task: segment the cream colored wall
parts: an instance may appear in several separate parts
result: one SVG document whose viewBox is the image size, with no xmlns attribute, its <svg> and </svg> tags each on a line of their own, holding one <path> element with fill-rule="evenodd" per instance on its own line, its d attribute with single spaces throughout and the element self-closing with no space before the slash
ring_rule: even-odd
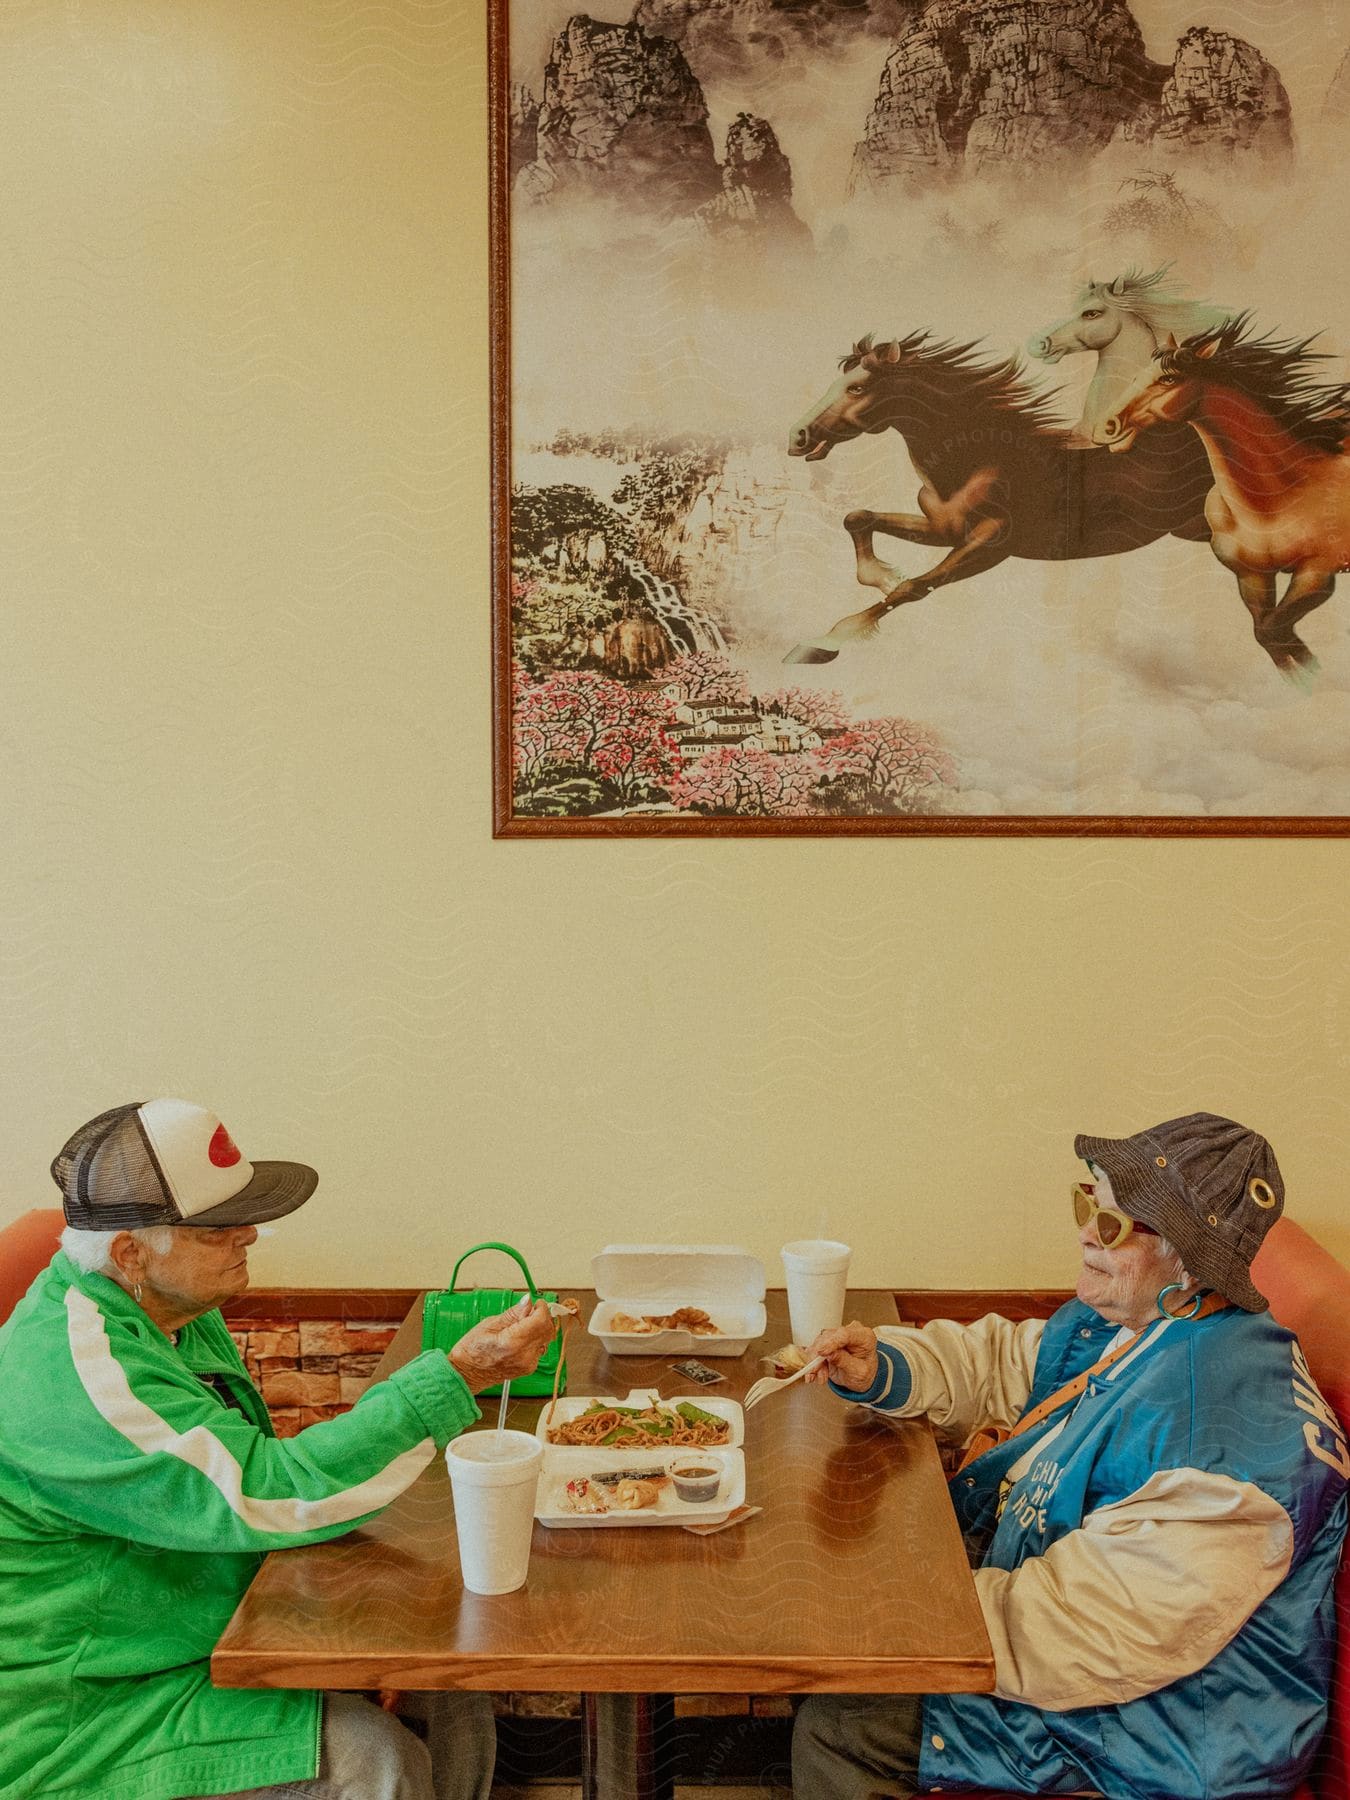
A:
<svg viewBox="0 0 1350 1800">
<path fill-rule="evenodd" d="M 864 1282 L 968 1286 L 1065 1282 L 1076 1258 L 1065 1220 L 1073 1131 L 1118 1132 L 1197 1107 L 1228 1111 L 1267 1131 L 1280 1153 L 1295 1213 L 1344 1256 L 1349 1027 L 1347 848 L 1342 842 L 810 842 L 493 844 L 489 832 L 484 53 L 481 3 L 102 0 L 0 13 L 0 137 L 5 155 L 0 749 L 6 854 L 0 872 L 0 1186 L 5 1216 L 53 1199 L 45 1165 L 70 1128 L 114 1101 L 169 1091 L 220 1109 L 248 1155 L 310 1159 L 323 1174 L 316 1199 L 254 1254 L 260 1281 L 411 1284 L 445 1279 L 455 1251 L 479 1235 L 513 1238 L 549 1280 L 584 1281 L 591 1251 L 609 1239 L 738 1239 L 770 1258 L 784 1238 L 825 1228 L 855 1243 Z"/>
</svg>

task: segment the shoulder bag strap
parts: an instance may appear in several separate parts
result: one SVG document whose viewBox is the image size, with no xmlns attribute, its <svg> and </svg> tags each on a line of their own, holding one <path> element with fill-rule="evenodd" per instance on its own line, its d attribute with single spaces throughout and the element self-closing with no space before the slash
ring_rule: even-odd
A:
<svg viewBox="0 0 1350 1800">
<path fill-rule="evenodd" d="M 1060 1408 L 1081 1396 L 1091 1378 L 1112 1365 L 1134 1348 L 1146 1331 L 1150 1330 L 1156 1321 L 1151 1322 L 1025 1413 L 1012 1428 L 990 1425 L 979 1428 L 972 1437 L 952 1478 L 988 1450 L 1033 1430 Z M 1186 1316 L 1185 1322 L 1208 1316 L 1231 1304 L 1219 1294 L 1210 1292 L 1194 1313 Z"/>
</svg>

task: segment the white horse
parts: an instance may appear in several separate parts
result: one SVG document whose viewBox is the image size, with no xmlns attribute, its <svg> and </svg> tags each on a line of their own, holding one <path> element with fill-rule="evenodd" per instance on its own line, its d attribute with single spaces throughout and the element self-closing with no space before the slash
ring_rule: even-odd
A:
<svg viewBox="0 0 1350 1800">
<path fill-rule="evenodd" d="M 1027 341 L 1030 355 L 1053 365 L 1068 354 L 1095 350 L 1098 359 L 1081 418 L 1073 429 L 1073 441 L 1081 445 L 1103 443 L 1102 427 L 1138 389 L 1142 381 L 1152 372 L 1154 354 L 1173 336 L 1176 340 L 1217 328 L 1231 316 L 1229 310 L 1181 298 L 1165 284 L 1168 264 L 1148 275 L 1131 269 L 1107 282 L 1088 281 L 1079 296 L 1074 313 Z"/>
</svg>

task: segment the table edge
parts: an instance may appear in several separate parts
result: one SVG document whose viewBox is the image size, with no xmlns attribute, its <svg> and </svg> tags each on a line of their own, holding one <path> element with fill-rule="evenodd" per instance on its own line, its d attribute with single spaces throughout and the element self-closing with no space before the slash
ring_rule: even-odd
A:
<svg viewBox="0 0 1350 1800">
<path fill-rule="evenodd" d="M 497 1659 L 417 1656 L 404 1658 L 319 1655 L 304 1659 L 302 1673 L 293 1654 L 270 1659 L 261 1653 L 224 1651 L 211 1657 L 212 1682 L 218 1687 L 333 1688 L 366 1689 L 384 1686 L 408 1688 L 453 1686 L 475 1691 L 677 1693 L 681 1694 L 853 1692 L 896 1693 L 990 1693 L 996 1685 L 993 1658 L 964 1657 L 947 1659 L 838 1658 L 824 1671 L 817 1660 L 789 1657 L 607 1659 L 590 1657 L 580 1664 L 564 1657 L 515 1655 Z"/>
</svg>

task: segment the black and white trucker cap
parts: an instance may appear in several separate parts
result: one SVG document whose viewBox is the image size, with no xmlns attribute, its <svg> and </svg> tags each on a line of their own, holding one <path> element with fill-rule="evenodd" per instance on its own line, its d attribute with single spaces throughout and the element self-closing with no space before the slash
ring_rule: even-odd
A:
<svg viewBox="0 0 1350 1800">
<path fill-rule="evenodd" d="M 70 1227 L 87 1230 L 133 1230 L 161 1225 L 207 1227 L 262 1223 L 293 1212 L 313 1194 L 319 1177 L 310 1167 L 290 1162 L 248 1162 L 218 1117 L 201 1106 L 177 1099 L 166 1098 L 117 1106 L 83 1125 L 69 1140 L 52 1163 L 51 1174 L 62 1193 L 65 1218 Z"/>
</svg>

